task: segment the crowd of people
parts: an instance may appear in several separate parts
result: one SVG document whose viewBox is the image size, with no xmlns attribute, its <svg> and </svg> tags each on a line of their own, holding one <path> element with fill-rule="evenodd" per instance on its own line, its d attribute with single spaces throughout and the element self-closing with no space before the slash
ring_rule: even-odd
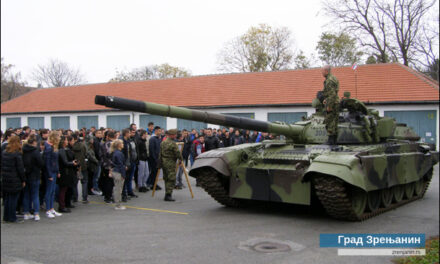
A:
<svg viewBox="0 0 440 264">
<path fill-rule="evenodd" d="M 89 195 L 102 195 L 105 203 L 115 203 L 115 210 L 126 209 L 122 204 L 137 196 L 134 191 L 141 193 L 152 189 L 157 175 L 161 142 L 167 138 L 164 130 L 150 122 L 146 129 L 137 129 L 136 124 L 131 124 L 129 128 L 118 131 L 108 128 L 83 128 L 79 131 L 65 130 L 32 129 L 28 127 L 9 129 L 1 133 L 2 144 L 1 177 L 1 186 L 4 208 L 3 222 L 21 222 L 32 219 L 40 221 L 40 210 L 44 210 L 47 218 L 59 217 L 64 213 L 70 213 L 80 199 L 86 205 Z M 273 139 L 272 135 L 260 132 L 230 128 L 215 129 L 207 128 L 199 131 L 195 129 L 178 131 L 176 141 L 180 142 L 184 165 L 193 164 L 196 157 L 202 153 L 213 149 L 248 143 L 259 142 L 266 139 Z M 177 172 L 175 189 L 185 188 L 182 181 L 182 167 Z M 81 198 L 78 189 L 79 182 L 81 187 Z M 163 189 L 158 184 L 156 190 Z M 16 217 L 23 214 L 23 219 Z M 55 203 L 59 204 L 55 211 Z"/>
</svg>

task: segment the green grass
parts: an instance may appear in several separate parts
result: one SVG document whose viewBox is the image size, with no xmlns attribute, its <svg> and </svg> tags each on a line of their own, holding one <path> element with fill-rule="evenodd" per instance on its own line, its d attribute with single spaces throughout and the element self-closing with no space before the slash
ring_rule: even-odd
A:
<svg viewBox="0 0 440 264">
<path fill-rule="evenodd" d="M 426 255 L 424 256 L 413 256 L 395 259 L 391 262 L 398 264 L 428 264 L 439 263 L 439 236 L 437 236 L 429 239 L 425 241 Z"/>
</svg>

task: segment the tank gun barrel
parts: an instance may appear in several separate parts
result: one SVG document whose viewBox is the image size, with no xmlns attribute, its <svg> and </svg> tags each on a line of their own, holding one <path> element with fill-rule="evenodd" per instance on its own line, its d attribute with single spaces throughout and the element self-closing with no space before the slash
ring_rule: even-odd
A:
<svg viewBox="0 0 440 264">
<path fill-rule="evenodd" d="M 95 100 L 95 104 L 102 105 L 112 108 L 131 111 L 141 112 L 155 115 L 164 116 L 183 119 L 201 122 L 218 125 L 243 129 L 253 130 L 277 134 L 281 134 L 293 139 L 297 139 L 300 135 L 303 129 L 303 126 L 280 124 L 240 117 L 220 114 L 174 106 L 154 103 L 111 96 L 96 95 Z"/>
</svg>

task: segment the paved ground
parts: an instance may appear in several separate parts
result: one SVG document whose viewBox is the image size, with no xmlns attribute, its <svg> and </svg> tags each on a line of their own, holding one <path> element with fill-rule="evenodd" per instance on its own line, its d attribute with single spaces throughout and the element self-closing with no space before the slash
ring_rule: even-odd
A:
<svg viewBox="0 0 440 264">
<path fill-rule="evenodd" d="M 337 249 L 319 248 L 319 233 L 425 233 L 427 237 L 439 234 L 439 172 L 437 164 L 431 185 L 424 198 L 399 208 L 363 222 L 345 222 L 334 220 L 321 213 L 302 207 L 237 209 L 226 208 L 218 204 L 201 189 L 194 186 L 195 198 L 191 199 L 188 189 L 175 191 L 176 203 L 167 203 L 163 201 L 163 191 L 156 192 L 156 197 L 151 197 L 151 192 L 140 194 L 139 198 L 133 199 L 126 204 L 131 207 L 124 211 L 116 211 L 110 206 L 101 203 L 101 197 L 91 196 L 92 203 L 87 205 L 79 204 L 71 214 L 67 214 L 55 219 L 48 219 L 43 216 L 40 222 L 29 221 L 22 224 L 1 224 L 1 263 L 130 263 L 325 263 L 390 263 L 390 257 L 337 257 Z M 259 253 L 250 248 L 260 241 L 281 242 L 289 244 L 293 250 L 277 253 Z M 168 212 L 147 210 L 151 208 L 172 211 Z"/>
</svg>

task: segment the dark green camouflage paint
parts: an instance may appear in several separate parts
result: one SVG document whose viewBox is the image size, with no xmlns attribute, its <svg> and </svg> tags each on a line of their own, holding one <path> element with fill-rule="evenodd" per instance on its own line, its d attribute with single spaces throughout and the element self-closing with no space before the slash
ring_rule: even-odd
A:
<svg viewBox="0 0 440 264">
<path fill-rule="evenodd" d="M 312 193 L 311 178 L 318 174 L 336 177 L 365 191 L 373 191 L 393 186 L 418 181 L 439 161 L 439 153 L 430 145 L 416 142 L 419 138 L 410 127 L 397 123 L 393 118 L 379 117 L 376 110 L 367 109 L 363 103 L 355 99 L 342 99 L 340 118 L 338 126 L 338 146 L 333 148 L 323 143 L 328 140 L 321 107 L 314 101 L 317 112 L 306 120 L 291 125 L 280 123 L 273 123 L 182 108 L 114 97 L 97 96 L 95 102 L 109 107 L 191 120 L 213 124 L 260 131 L 283 135 L 287 136 L 287 141 L 265 141 L 261 143 L 246 144 L 209 151 L 198 156 L 190 172 L 191 176 L 198 177 L 200 170 L 211 167 L 220 173 L 230 197 L 255 200 L 272 201 L 299 204 L 310 204 Z"/>
</svg>

